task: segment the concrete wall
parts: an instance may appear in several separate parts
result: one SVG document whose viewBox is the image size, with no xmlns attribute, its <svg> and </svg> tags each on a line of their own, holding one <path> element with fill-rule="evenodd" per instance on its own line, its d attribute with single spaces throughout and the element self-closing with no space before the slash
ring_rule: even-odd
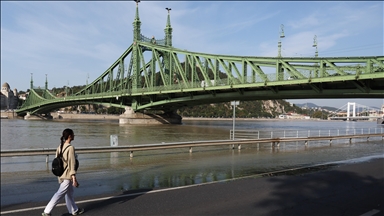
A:
<svg viewBox="0 0 384 216">
<path fill-rule="evenodd" d="M 53 119 L 119 119 L 119 115 L 112 115 L 94 114 L 78 114 L 60 113 L 51 113 Z"/>
</svg>

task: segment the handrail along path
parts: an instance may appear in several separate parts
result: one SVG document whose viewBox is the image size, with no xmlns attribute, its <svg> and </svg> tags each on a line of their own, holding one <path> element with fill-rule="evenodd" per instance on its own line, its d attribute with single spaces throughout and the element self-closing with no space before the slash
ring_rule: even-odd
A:
<svg viewBox="0 0 384 216">
<path fill-rule="evenodd" d="M 76 147 L 76 154 L 104 153 L 113 152 L 121 152 L 123 151 L 130 152 L 130 157 L 133 157 L 133 151 L 159 150 L 181 148 L 189 148 L 189 152 L 191 153 L 193 147 L 204 147 L 211 146 L 230 145 L 234 149 L 236 144 L 238 145 L 238 149 L 241 149 L 241 145 L 244 144 L 267 143 L 271 143 L 272 147 L 279 147 L 280 142 L 288 142 L 303 141 L 307 146 L 309 141 L 314 141 L 329 140 L 332 144 L 332 140 L 343 139 L 349 139 L 350 144 L 354 138 L 367 138 L 367 140 L 371 137 L 382 137 L 384 140 L 384 133 L 375 133 L 371 134 L 362 134 L 346 135 L 324 136 L 293 137 L 275 138 L 249 139 L 220 140 L 206 141 L 179 142 L 173 143 L 150 144 L 138 145 L 114 146 L 83 147 Z M 41 149 L 21 149 L 1 150 L 1 157 L 27 156 L 46 155 L 47 157 L 50 155 L 55 155 L 56 151 L 56 148 L 43 148 Z M 48 162 L 48 159 L 45 161 Z"/>
</svg>

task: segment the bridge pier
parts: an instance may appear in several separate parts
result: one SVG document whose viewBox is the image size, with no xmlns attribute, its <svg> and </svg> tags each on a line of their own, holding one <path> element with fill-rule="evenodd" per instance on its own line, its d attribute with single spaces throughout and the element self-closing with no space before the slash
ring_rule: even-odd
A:
<svg viewBox="0 0 384 216">
<path fill-rule="evenodd" d="M 125 111 L 126 112 L 121 115 L 120 114 L 119 123 L 122 124 L 181 124 L 182 117 L 175 113 L 155 114 L 146 114 L 138 112 L 134 112 L 132 108 L 130 107 L 126 107 Z"/>
<path fill-rule="evenodd" d="M 24 120 L 44 120 L 53 119 L 52 115 L 50 113 L 44 114 L 35 114 L 31 115 L 28 111 L 27 113 L 24 117 Z"/>
</svg>

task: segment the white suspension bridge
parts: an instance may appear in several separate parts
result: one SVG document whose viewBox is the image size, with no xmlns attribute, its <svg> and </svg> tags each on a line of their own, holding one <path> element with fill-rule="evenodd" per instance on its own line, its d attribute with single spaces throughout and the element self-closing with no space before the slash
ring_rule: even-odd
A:
<svg viewBox="0 0 384 216">
<path fill-rule="evenodd" d="M 382 105 L 381 109 L 364 105 L 358 104 L 354 102 L 348 102 L 348 103 L 338 109 L 329 116 L 330 121 L 331 120 L 344 120 L 348 121 L 367 120 L 371 120 L 382 119 L 384 114 L 384 105 Z"/>
</svg>

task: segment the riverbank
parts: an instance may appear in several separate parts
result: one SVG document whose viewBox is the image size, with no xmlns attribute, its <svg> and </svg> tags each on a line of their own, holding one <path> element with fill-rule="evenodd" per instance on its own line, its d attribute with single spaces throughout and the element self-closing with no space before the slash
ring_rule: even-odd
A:
<svg viewBox="0 0 384 216">
<path fill-rule="evenodd" d="M 89 114 L 79 113 L 81 114 L 73 113 L 61 113 L 53 112 L 49 114 L 53 117 L 51 118 L 56 120 L 59 119 L 64 119 L 69 120 L 67 119 L 88 120 L 119 120 L 121 115 L 103 114 Z M 317 118 L 303 119 L 291 119 L 269 118 L 236 118 L 235 121 L 334 121 L 332 122 L 340 121 L 344 120 L 326 120 Z M 182 117 L 182 120 L 189 121 L 197 120 L 202 121 L 233 121 L 233 118 L 214 118 L 194 117 Z M 18 116 L 13 110 L 8 112 L 1 112 L 1 119 L 13 119 L 17 118 L 21 119 L 23 118 Z M 31 116 L 28 120 L 40 120 L 44 118 Z"/>
<path fill-rule="evenodd" d="M 6 110 L 1 110 L 1 119 L 10 119 L 17 118 L 17 114 L 12 110 L 4 111 Z"/>
<path fill-rule="evenodd" d="M 118 120 L 120 118 L 119 115 L 98 114 L 80 114 L 62 113 L 51 113 L 53 119 L 92 119 L 99 120 L 106 119 L 111 120 L 109 119 L 114 119 Z"/>
<path fill-rule="evenodd" d="M 270 118 L 237 118 L 234 120 L 239 121 L 277 121 L 275 120 L 282 121 L 329 121 L 315 118 L 307 119 L 288 119 Z M 213 118 L 195 117 L 183 117 L 182 120 L 194 120 L 213 121 L 231 121 L 234 119 L 232 118 Z"/>
</svg>

